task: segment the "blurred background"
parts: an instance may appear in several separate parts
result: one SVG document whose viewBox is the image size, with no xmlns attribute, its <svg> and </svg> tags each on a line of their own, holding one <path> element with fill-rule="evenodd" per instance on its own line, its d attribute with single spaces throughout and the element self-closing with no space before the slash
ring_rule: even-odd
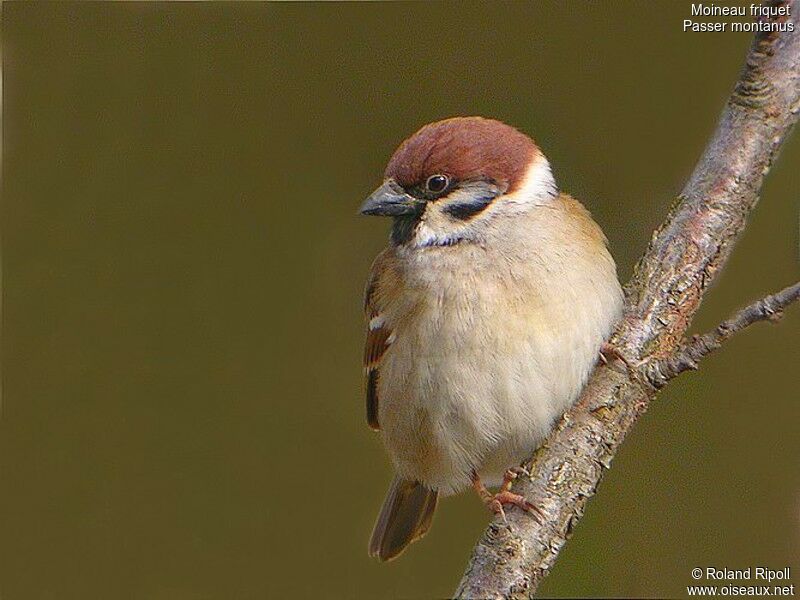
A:
<svg viewBox="0 0 800 600">
<path fill-rule="evenodd" d="M 4 600 L 84 598 L 177 599 L 295 597 L 368 598 L 444 598 L 454 590 L 488 515 L 472 493 L 443 500 L 430 534 L 394 563 L 380 564 L 366 557 L 367 538 L 392 473 L 379 439 L 365 424 L 361 363 L 363 335 L 361 295 L 369 264 L 388 238 L 388 222 L 355 216 L 362 199 L 379 183 L 385 162 L 402 139 L 427 122 L 454 115 L 494 116 L 532 135 L 550 158 L 560 186 L 585 202 L 607 234 L 624 281 L 701 152 L 746 55 L 749 34 L 681 32 L 691 3 L 638 1 L 599 2 L 346 4 L 6 3 L 3 7 L 4 98 L 2 416 L 0 423 L 0 592 Z M 624 446 L 541 592 L 545 596 L 684 597 L 692 567 L 792 567 L 800 585 L 800 415 L 798 331 L 800 312 L 795 307 L 778 326 L 756 325 L 664 391 Z M 737 307 L 797 280 L 800 138 L 792 139 L 770 174 L 751 223 L 694 326 L 710 329 Z"/>
</svg>

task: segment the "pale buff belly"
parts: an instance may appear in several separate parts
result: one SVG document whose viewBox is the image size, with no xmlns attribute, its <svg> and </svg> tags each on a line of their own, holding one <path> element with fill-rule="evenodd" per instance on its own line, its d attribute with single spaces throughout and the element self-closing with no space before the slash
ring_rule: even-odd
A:
<svg viewBox="0 0 800 600">
<path fill-rule="evenodd" d="M 557 304 L 523 305 L 514 309 L 488 298 L 464 293 L 442 308 L 441 301 L 433 307 L 396 321 L 395 340 L 382 359 L 379 383 L 379 417 L 383 439 L 399 475 L 419 481 L 445 494 L 454 493 L 469 485 L 473 470 L 488 484 L 497 483 L 506 469 L 519 463 L 538 446 L 554 422 L 575 399 L 594 364 L 600 344 L 611 322 L 601 311 L 561 310 Z"/>
</svg>

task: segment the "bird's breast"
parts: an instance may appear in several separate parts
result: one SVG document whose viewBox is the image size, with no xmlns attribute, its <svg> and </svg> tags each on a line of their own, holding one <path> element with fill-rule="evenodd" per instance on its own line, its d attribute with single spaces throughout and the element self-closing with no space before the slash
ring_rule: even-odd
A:
<svg viewBox="0 0 800 600">
<path fill-rule="evenodd" d="M 596 360 L 598 348 L 618 315 L 621 296 L 611 257 L 589 258 L 580 264 L 557 262 L 569 253 L 555 254 L 546 260 L 532 253 L 527 260 L 476 247 L 459 256 L 453 247 L 409 258 L 402 268 L 402 291 L 386 309 L 386 317 L 392 328 L 392 342 L 381 361 L 379 381 L 379 417 L 383 438 L 398 471 L 446 493 L 468 485 L 470 472 L 487 464 L 509 466 L 536 448 L 553 423 L 577 396 Z"/>
</svg>

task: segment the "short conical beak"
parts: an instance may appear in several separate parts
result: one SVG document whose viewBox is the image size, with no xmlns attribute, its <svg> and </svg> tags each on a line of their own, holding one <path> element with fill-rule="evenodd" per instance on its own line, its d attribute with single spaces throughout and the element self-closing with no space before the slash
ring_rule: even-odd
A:
<svg viewBox="0 0 800 600">
<path fill-rule="evenodd" d="M 388 179 L 366 199 L 360 209 L 360 213 L 364 215 L 385 216 L 399 216 L 415 214 L 420 210 L 424 202 L 415 198 L 407 193 L 392 179 Z"/>
</svg>

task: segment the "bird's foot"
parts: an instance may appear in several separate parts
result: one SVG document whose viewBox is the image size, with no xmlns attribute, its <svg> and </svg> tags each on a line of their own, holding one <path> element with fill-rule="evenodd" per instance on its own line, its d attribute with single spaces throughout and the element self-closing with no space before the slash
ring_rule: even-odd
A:
<svg viewBox="0 0 800 600">
<path fill-rule="evenodd" d="M 490 509 L 493 513 L 501 515 L 504 521 L 508 523 L 505 512 L 504 505 L 510 505 L 515 506 L 530 514 L 532 518 L 541 524 L 544 516 L 540 509 L 520 495 L 509 491 L 500 491 L 492 495 L 491 501 L 487 503 Z"/>
<path fill-rule="evenodd" d="M 639 361 L 634 361 L 630 359 L 621 352 L 619 348 L 606 341 L 601 346 L 599 353 L 599 362 L 605 365 L 609 365 L 609 359 L 613 359 L 618 360 L 624 364 L 630 377 L 637 379 L 641 378 L 640 368 L 643 363 Z"/>
<path fill-rule="evenodd" d="M 531 474 L 528 470 L 523 464 L 518 466 L 512 467 L 507 470 L 504 475 L 504 480 L 503 485 L 507 484 L 510 488 L 510 486 L 520 475 L 524 475 L 530 478 Z"/>
<path fill-rule="evenodd" d="M 521 473 L 529 474 L 524 467 L 516 467 L 506 471 L 503 482 L 496 493 L 491 493 L 483 484 L 477 474 L 473 474 L 473 486 L 481 499 L 493 513 L 501 515 L 504 521 L 507 522 L 504 506 L 509 505 L 515 506 L 530 514 L 539 524 L 543 522 L 544 515 L 540 509 L 520 495 L 510 491 L 511 486 Z"/>
</svg>

